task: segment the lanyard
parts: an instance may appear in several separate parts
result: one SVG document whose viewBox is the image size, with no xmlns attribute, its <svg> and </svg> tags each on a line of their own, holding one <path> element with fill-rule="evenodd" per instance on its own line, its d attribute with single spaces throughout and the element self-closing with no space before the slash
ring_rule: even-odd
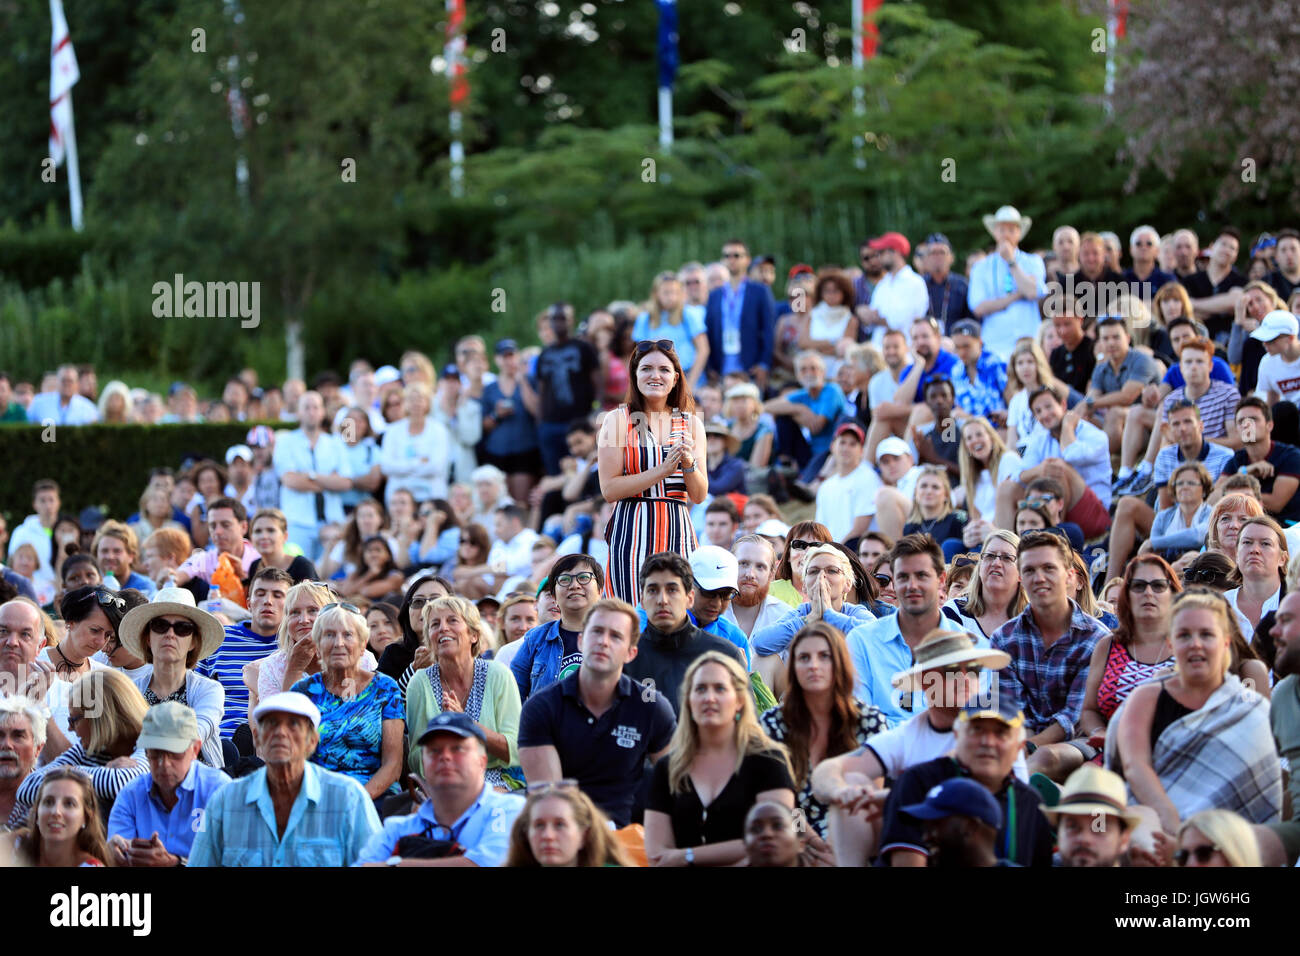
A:
<svg viewBox="0 0 1300 956">
<path fill-rule="evenodd" d="M 1017 848 L 1016 811 L 1016 803 L 1014 797 L 1014 786 L 1008 786 L 1006 790 L 1007 798 L 1007 813 L 1006 824 L 1003 842 L 1003 859 L 1014 860 Z"/>
</svg>

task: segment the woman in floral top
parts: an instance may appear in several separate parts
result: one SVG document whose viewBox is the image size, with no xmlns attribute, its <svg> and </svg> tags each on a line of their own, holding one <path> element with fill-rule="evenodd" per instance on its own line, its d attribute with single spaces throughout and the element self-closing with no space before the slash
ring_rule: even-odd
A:
<svg viewBox="0 0 1300 956">
<path fill-rule="evenodd" d="M 811 772 L 821 760 L 856 750 L 872 736 L 886 729 L 886 723 L 878 707 L 864 705 L 853 696 L 854 674 L 843 633 L 825 622 L 817 621 L 801 629 L 792 640 L 788 650 L 787 691 L 782 704 L 764 713 L 760 722 L 771 739 L 787 745 L 798 790 L 797 802 L 807 824 L 821 839 L 827 836 L 827 807 L 812 796 Z"/>
<path fill-rule="evenodd" d="M 322 671 L 300 680 L 291 689 L 307 696 L 320 710 L 319 742 L 311 760 L 324 768 L 351 776 L 363 785 L 372 799 L 399 792 L 398 781 L 401 769 L 404 716 L 401 693 L 394 679 L 362 669 L 361 662 L 370 636 L 365 617 L 350 603 L 327 604 L 315 619 L 311 634 Z"/>
</svg>

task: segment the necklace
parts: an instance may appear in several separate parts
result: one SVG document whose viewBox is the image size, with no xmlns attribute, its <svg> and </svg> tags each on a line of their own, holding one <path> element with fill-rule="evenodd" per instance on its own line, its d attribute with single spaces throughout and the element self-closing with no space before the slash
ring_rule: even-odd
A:
<svg viewBox="0 0 1300 956">
<path fill-rule="evenodd" d="M 1169 643 L 1169 639 L 1166 635 L 1161 641 L 1157 649 L 1157 655 L 1155 660 L 1150 662 L 1141 660 L 1138 656 L 1138 645 L 1136 641 L 1134 642 L 1131 655 L 1136 662 L 1149 666 L 1153 666 L 1161 663 L 1173 654 L 1170 647 L 1170 654 L 1165 654 L 1166 647 Z"/>
<path fill-rule="evenodd" d="M 56 646 L 52 649 L 58 653 L 62 663 L 56 665 L 56 672 L 78 673 L 85 664 L 85 660 L 75 663 L 68 659 L 60 647 Z"/>
</svg>

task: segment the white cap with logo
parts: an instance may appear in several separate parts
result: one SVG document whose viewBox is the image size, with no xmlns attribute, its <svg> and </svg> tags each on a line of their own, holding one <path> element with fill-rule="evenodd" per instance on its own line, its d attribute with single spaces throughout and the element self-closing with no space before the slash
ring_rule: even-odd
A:
<svg viewBox="0 0 1300 956">
<path fill-rule="evenodd" d="M 690 563 L 697 586 L 707 592 L 727 588 L 738 589 L 738 563 L 736 557 L 729 551 L 718 546 L 706 545 L 697 548 L 691 555 Z"/>
<path fill-rule="evenodd" d="M 1252 338 L 1264 342 L 1269 342 L 1282 335 L 1290 335 L 1295 336 L 1300 334 L 1300 322 L 1293 313 L 1287 310 L 1279 309 L 1270 312 L 1262 319 L 1258 328 L 1250 334 Z"/>
</svg>

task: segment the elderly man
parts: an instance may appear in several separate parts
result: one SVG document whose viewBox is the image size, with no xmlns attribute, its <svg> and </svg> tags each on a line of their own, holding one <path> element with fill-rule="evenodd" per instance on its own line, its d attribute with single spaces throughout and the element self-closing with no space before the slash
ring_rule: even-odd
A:
<svg viewBox="0 0 1300 956">
<path fill-rule="evenodd" d="M 1118 867 L 1127 851 L 1133 831 L 1142 821 L 1142 815 L 1129 808 L 1127 788 L 1122 778 L 1110 771 L 1091 764 L 1085 764 L 1068 777 L 1056 806 L 1041 806 L 1042 812 L 1056 828 L 1061 864 L 1067 867 Z"/>
<path fill-rule="evenodd" d="M 186 866 L 197 834 L 204 827 L 204 815 L 213 795 L 231 779 L 221 770 L 203 765 L 196 759 L 202 747 L 195 711 L 184 704 L 169 700 L 150 708 L 144 718 L 137 746 L 145 751 L 151 773 L 135 778 L 117 795 L 108 822 L 108 835 L 119 866 L 156 867 Z"/>
<path fill-rule="evenodd" d="M 57 391 L 43 392 L 34 396 L 27 410 L 27 419 L 29 423 L 63 425 L 76 425 L 93 424 L 99 420 L 98 410 L 94 402 L 79 394 L 79 376 L 77 365 L 65 364 L 57 369 Z"/>
<path fill-rule="evenodd" d="M 629 825 L 645 761 L 653 763 L 666 753 L 676 724 L 672 708 L 662 695 L 645 692 L 623 673 L 624 664 L 636 656 L 640 633 L 636 610 L 624 602 L 606 598 L 593 604 L 586 616 L 581 641 L 583 660 L 577 672 L 531 696 L 523 708 L 519 728 L 519 759 L 528 783 L 574 779 L 582 789 L 619 827 Z"/>
<path fill-rule="evenodd" d="M 0 606 L 0 692 L 11 694 L 24 694 L 38 671 L 53 672 L 53 667 L 36 661 L 46 642 L 39 610 L 34 602 L 16 598 Z"/>
<path fill-rule="evenodd" d="M 14 809 L 18 788 L 34 768 L 45 742 L 48 714 L 40 704 L 21 694 L 0 693 L 0 821 L 6 820 Z"/>
<path fill-rule="evenodd" d="M 832 439 L 835 422 L 847 409 L 845 396 L 838 384 L 826 380 L 825 361 L 818 352 L 807 350 L 797 354 L 795 362 L 800 389 L 766 403 L 763 410 L 776 418 L 777 433 L 774 454 L 787 456 L 795 461 L 801 469 L 800 479 L 810 484 L 817 477 L 826 459 Z"/>
<path fill-rule="evenodd" d="M 193 845 L 190 866 L 347 866 L 357 861 L 365 844 L 381 828 L 375 806 L 360 783 L 350 777 L 320 768 L 308 761 L 319 741 L 320 710 L 303 694 L 284 691 L 264 699 L 253 712 L 252 730 L 258 753 L 266 766 L 221 788 L 209 802 L 203 825 Z"/>
<path fill-rule="evenodd" d="M 413 814 L 389 818 L 367 843 L 355 865 L 406 867 L 501 867 L 509 847 L 511 828 L 525 802 L 518 796 L 497 793 L 484 781 L 487 763 L 486 736 L 480 724 L 461 712 L 444 711 L 432 717 L 418 742 L 422 749 L 424 778 L 416 777 L 427 798 Z"/>
<path fill-rule="evenodd" d="M 931 850 L 920 827 L 903 810 L 922 802 L 935 786 L 965 776 L 984 786 L 992 794 L 1003 814 L 994 845 L 998 858 L 1023 866 L 1051 866 L 1053 833 L 1039 810 L 1040 798 L 1037 791 L 1011 774 L 1024 738 L 1024 719 L 1012 699 L 998 694 L 991 705 L 975 703 L 963 709 L 956 724 L 956 747 L 953 754 L 913 766 L 902 775 L 891 790 L 884 812 L 880 863 L 892 866 L 926 866 Z"/>
<path fill-rule="evenodd" d="M 930 302 L 929 314 L 937 320 L 943 330 L 950 331 L 955 322 L 974 317 L 968 305 L 968 284 L 965 277 L 951 272 L 954 256 L 950 240 L 943 233 L 932 233 L 924 240 L 926 272 L 924 278 Z"/>
<path fill-rule="evenodd" d="M 1063 225 L 1056 228 L 1053 234 L 1052 246 L 1056 259 L 1057 270 L 1054 276 L 1056 282 L 1065 285 L 1065 276 L 1077 272 L 1079 268 L 1079 256 L 1080 234 L 1075 227 L 1068 225 Z"/>
<path fill-rule="evenodd" d="M 996 252 L 977 263 L 970 276 L 969 306 L 983 325 L 983 340 L 986 347 L 1004 361 L 1009 361 L 1017 338 L 1036 335 L 1040 321 L 1037 299 L 1046 294 L 1045 267 L 1041 257 L 1019 250 L 1019 244 L 1033 222 L 1011 206 L 1002 206 L 994 215 L 983 217 L 983 224 L 997 242 Z"/>
<path fill-rule="evenodd" d="M 324 523 L 342 524 L 344 520 L 341 493 L 353 487 L 348 455 L 341 439 L 322 429 L 325 411 L 322 397 L 315 390 L 303 393 L 297 404 L 299 428 L 280 436 L 275 444 L 273 463 L 281 484 L 280 506 L 288 521 L 289 540 L 303 549 L 304 555 L 314 563 L 320 560 L 320 526 Z"/>
<path fill-rule="evenodd" d="M 1156 229 L 1149 225 L 1140 225 L 1133 230 L 1130 236 L 1130 256 L 1133 264 L 1123 273 L 1123 280 L 1128 283 L 1133 295 L 1141 299 L 1149 308 L 1155 294 L 1164 284 L 1175 280 L 1172 275 L 1160 269 L 1157 262 L 1157 256 L 1160 243 L 1160 236 Z"/>
</svg>

